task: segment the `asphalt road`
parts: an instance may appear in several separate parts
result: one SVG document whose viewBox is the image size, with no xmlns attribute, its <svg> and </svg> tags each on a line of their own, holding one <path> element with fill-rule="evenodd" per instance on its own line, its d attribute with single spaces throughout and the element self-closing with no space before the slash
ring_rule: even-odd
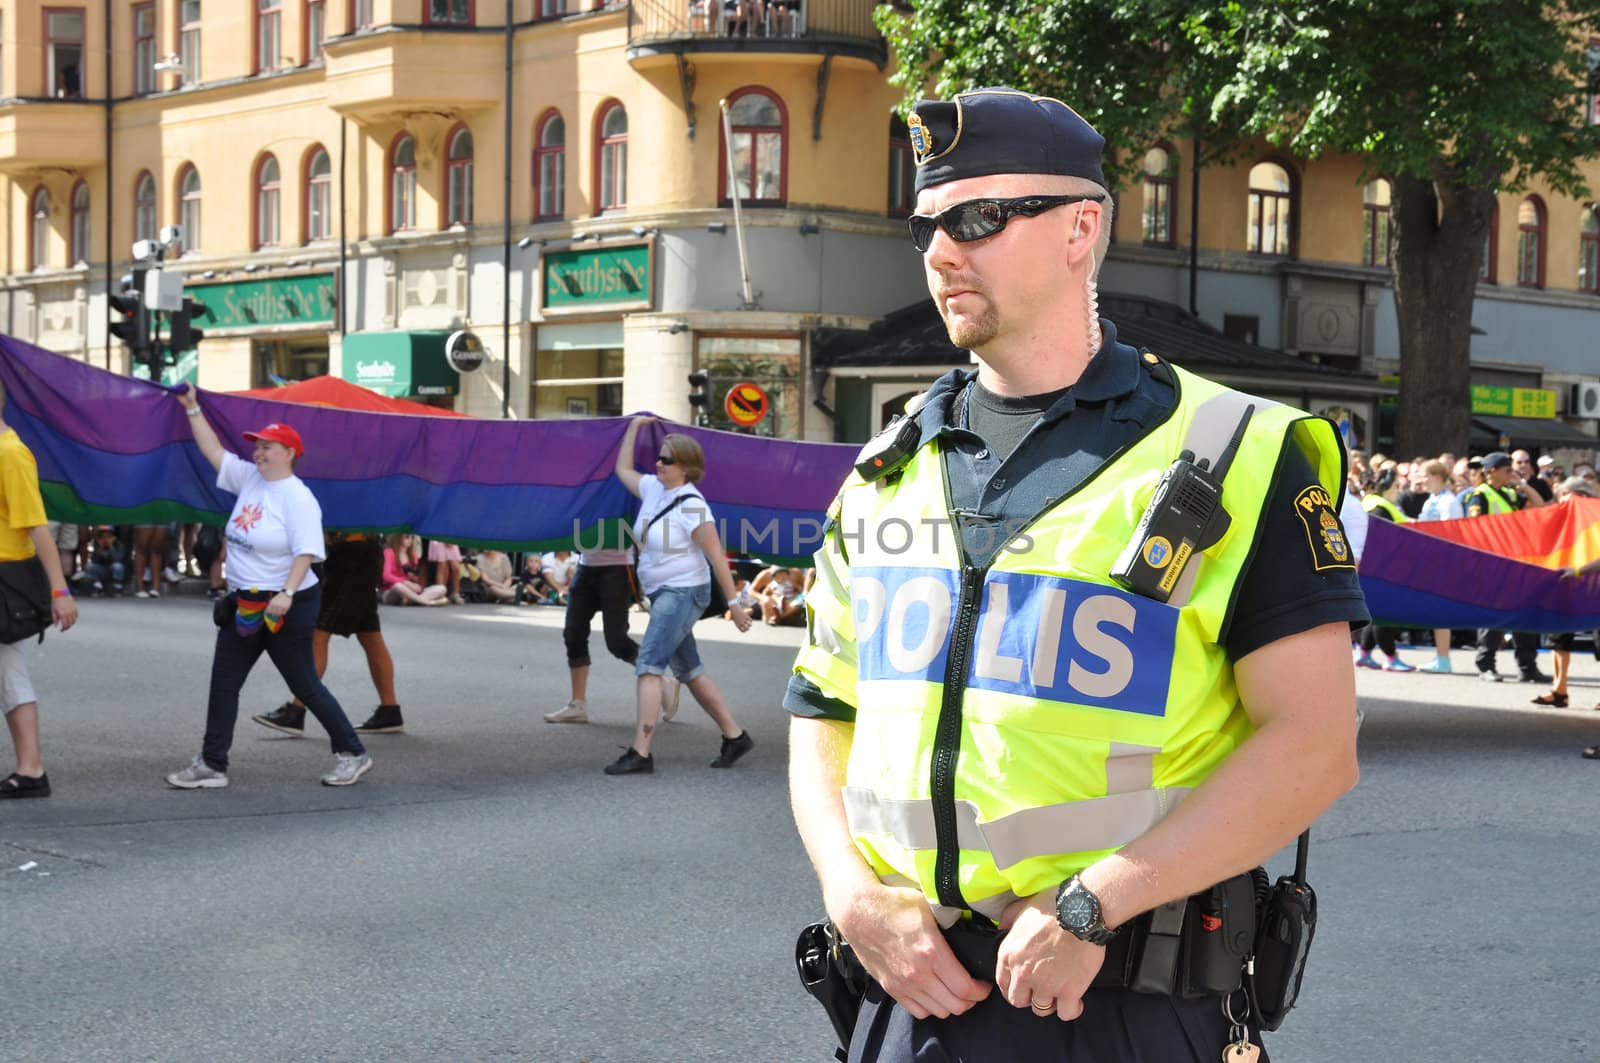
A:
<svg viewBox="0 0 1600 1063">
<path fill-rule="evenodd" d="M 80 627 L 30 650 L 55 797 L 0 806 L 0 1060 L 274 1060 L 827 1061 L 833 1045 L 825 1020 L 794 980 L 794 932 L 820 910 L 815 885 L 788 816 L 781 688 L 799 631 L 701 624 L 703 655 L 759 746 L 732 771 L 709 770 L 719 737 L 691 702 L 657 740 L 655 776 L 614 779 L 599 771 L 630 739 L 632 682 L 628 668 L 598 655 L 591 683 L 591 725 L 551 726 L 537 718 L 566 697 L 559 610 L 494 607 L 384 610 L 410 733 L 369 739 L 377 766 L 359 786 L 335 791 L 315 783 L 330 759 L 323 739 L 281 739 L 243 719 L 226 791 L 173 792 L 160 780 L 199 748 L 212 629 L 203 599 L 85 601 Z M 1598 917 L 1597 764 L 1578 759 L 1577 747 L 1600 739 L 1600 712 L 1536 710 L 1524 704 L 1535 688 L 1472 679 L 1363 673 L 1363 781 L 1318 826 L 1310 864 L 1323 911 L 1302 1005 L 1268 1042 L 1274 1061 L 1578 1061 L 1600 1059 L 1600 1038 L 1589 1025 L 1600 980 L 1583 942 Z M 336 642 L 328 682 L 359 721 L 374 702 L 358 646 Z M 264 662 L 246 688 L 244 716 L 282 701 L 282 683 Z M 1579 657 L 1574 704 L 1600 702 L 1600 663 Z"/>
</svg>

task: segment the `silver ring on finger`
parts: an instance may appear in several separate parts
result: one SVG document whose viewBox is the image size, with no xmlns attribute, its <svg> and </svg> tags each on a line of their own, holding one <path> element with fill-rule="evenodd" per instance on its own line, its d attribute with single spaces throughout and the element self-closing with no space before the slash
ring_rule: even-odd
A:
<svg viewBox="0 0 1600 1063">
<path fill-rule="evenodd" d="M 1042 1016 L 1054 1013 L 1056 1009 L 1056 1004 L 1053 1000 L 1042 1003 L 1036 999 L 1031 1001 L 1030 1007 L 1035 1013 Z"/>
</svg>

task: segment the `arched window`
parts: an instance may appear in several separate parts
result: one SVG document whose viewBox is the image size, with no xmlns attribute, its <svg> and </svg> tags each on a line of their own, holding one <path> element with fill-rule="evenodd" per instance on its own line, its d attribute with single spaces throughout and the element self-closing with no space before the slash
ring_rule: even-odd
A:
<svg viewBox="0 0 1600 1063">
<path fill-rule="evenodd" d="M 559 218 L 564 214 L 565 160 L 565 134 L 564 121 L 557 111 L 547 111 L 538 126 L 533 170 L 535 186 L 535 220 Z"/>
<path fill-rule="evenodd" d="M 625 208 L 627 185 L 627 116 L 622 104 L 613 102 L 603 108 L 598 122 L 599 138 L 596 183 L 597 196 L 596 201 L 597 212 Z"/>
<path fill-rule="evenodd" d="M 1479 273 L 1480 280 L 1492 284 L 1497 282 L 1498 233 L 1499 213 L 1499 206 L 1497 200 L 1492 209 L 1484 239 L 1482 260 Z"/>
<path fill-rule="evenodd" d="M 473 140 L 470 131 L 464 127 L 459 127 L 448 140 L 447 159 L 447 225 L 470 225 L 473 219 Z"/>
<path fill-rule="evenodd" d="M 1249 206 L 1247 248 L 1252 253 L 1287 256 L 1292 253 L 1291 233 L 1293 209 L 1293 188 L 1290 173 L 1282 166 L 1273 162 L 1261 162 L 1252 167 L 1249 173 Z"/>
<path fill-rule="evenodd" d="M 391 232 L 414 229 L 416 222 L 416 202 L 417 184 L 414 139 L 408 134 L 402 133 L 391 147 L 390 218 L 390 228 Z"/>
<path fill-rule="evenodd" d="M 1369 183 L 1364 190 L 1363 263 L 1368 266 L 1387 266 L 1391 263 L 1392 243 L 1391 187 L 1387 180 L 1379 179 Z"/>
<path fill-rule="evenodd" d="M 1176 158 L 1166 144 L 1159 144 L 1147 151 L 1142 162 L 1143 180 L 1142 240 L 1145 244 L 1170 247 L 1175 245 L 1175 212 Z"/>
<path fill-rule="evenodd" d="M 724 144 L 724 152 L 731 152 L 732 172 L 736 194 L 742 203 L 753 206 L 782 206 L 786 201 L 786 178 L 785 151 L 786 115 L 778 98 L 762 89 L 745 89 L 730 95 L 731 144 Z M 725 157 L 719 175 L 722 179 L 721 200 L 725 203 L 730 201 L 730 191 L 726 185 L 729 168 Z"/>
<path fill-rule="evenodd" d="M 1518 210 L 1517 282 L 1520 287 L 1543 288 L 1545 279 L 1544 260 L 1546 214 L 1542 202 L 1535 196 L 1530 196 L 1523 201 Z"/>
<path fill-rule="evenodd" d="M 331 162 L 328 154 L 321 146 L 315 146 L 309 155 L 306 170 L 305 211 L 305 241 L 329 239 L 332 233 L 331 215 L 332 205 Z"/>
<path fill-rule="evenodd" d="M 275 157 L 269 154 L 262 158 L 257 167 L 255 198 L 255 244 L 256 248 L 278 244 L 280 239 L 281 189 L 280 170 Z"/>
<path fill-rule="evenodd" d="M 134 240 L 154 240 L 157 234 L 157 198 L 156 183 L 153 177 L 148 171 L 144 171 L 136 178 L 134 205 Z"/>
<path fill-rule="evenodd" d="M 889 127 L 889 162 L 887 207 L 889 215 L 903 217 L 912 213 L 915 203 L 914 180 L 915 173 L 914 160 L 907 124 L 897 113 L 891 113 Z"/>
<path fill-rule="evenodd" d="M 50 203 L 48 190 L 41 185 L 30 198 L 29 239 L 29 269 L 43 269 L 49 265 Z"/>
<path fill-rule="evenodd" d="M 191 164 L 186 164 L 180 172 L 179 187 L 179 212 L 182 234 L 175 251 L 179 255 L 201 250 L 201 185 L 197 169 Z"/>
<path fill-rule="evenodd" d="M 1583 211 L 1580 239 L 1581 246 L 1580 257 L 1579 290 L 1600 294 L 1600 206 L 1589 204 Z"/>
<path fill-rule="evenodd" d="M 69 264 L 88 262 L 90 254 L 90 194 L 86 182 L 80 180 L 73 189 L 71 201 L 71 243 Z"/>
</svg>

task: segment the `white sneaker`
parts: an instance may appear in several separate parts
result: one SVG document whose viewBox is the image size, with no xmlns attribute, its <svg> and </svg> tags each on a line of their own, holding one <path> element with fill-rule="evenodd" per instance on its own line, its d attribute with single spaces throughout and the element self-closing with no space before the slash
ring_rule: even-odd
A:
<svg viewBox="0 0 1600 1063">
<path fill-rule="evenodd" d="M 153 596 L 151 592 L 140 588 L 135 594 L 134 597 L 138 599 L 147 599 Z"/>
<path fill-rule="evenodd" d="M 228 786 L 228 779 L 225 773 L 219 772 L 209 767 L 200 755 L 196 755 L 190 765 L 165 777 L 166 782 L 172 787 L 184 789 L 211 788 L 222 788 Z"/>
<path fill-rule="evenodd" d="M 545 721 L 551 723 L 588 723 L 585 700 L 572 700 L 560 709 L 553 712 L 544 714 Z"/>
<path fill-rule="evenodd" d="M 662 698 L 661 713 L 663 722 L 670 722 L 675 716 L 678 709 L 681 693 L 681 684 L 674 676 L 664 675 L 662 681 Z"/>
<path fill-rule="evenodd" d="M 355 784 L 372 766 L 371 756 L 365 754 L 357 755 L 345 753 L 336 753 L 333 770 L 321 777 L 321 784 L 329 786 L 347 786 Z"/>
<path fill-rule="evenodd" d="M 163 575 L 165 580 L 170 583 L 176 583 L 180 581 L 182 577 L 173 567 L 169 565 L 164 570 Z"/>
</svg>

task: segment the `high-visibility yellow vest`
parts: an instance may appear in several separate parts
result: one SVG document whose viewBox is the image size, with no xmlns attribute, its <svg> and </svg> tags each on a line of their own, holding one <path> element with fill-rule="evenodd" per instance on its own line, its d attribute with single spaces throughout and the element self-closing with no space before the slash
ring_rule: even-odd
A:
<svg viewBox="0 0 1600 1063">
<path fill-rule="evenodd" d="M 1371 513 L 1375 510 L 1382 509 L 1396 523 L 1406 523 L 1410 520 L 1399 507 L 1378 493 L 1369 493 L 1362 499 L 1362 505 L 1366 512 Z"/>
<path fill-rule="evenodd" d="M 1257 536 L 1268 486 L 1287 442 L 1301 447 L 1322 486 L 1307 487 L 1293 501 L 1308 538 L 1320 537 L 1329 568 L 1353 564 L 1335 516 L 1345 475 L 1342 446 L 1328 421 L 1223 387 L 1175 368 L 1179 401 L 1171 416 L 1009 540 L 987 570 L 964 566 L 947 506 L 937 441 L 927 441 L 898 475 L 868 484 L 852 473 L 830 512 L 834 520 L 808 601 L 811 635 L 795 666 L 825 694 L 858 707 L 843 799 L 857 848 L 884 882 L 918 886 L 947 926 L 967 907 L 996 919 L 1010 901 L 1051 887 L 1151 828 L 1252 733 L 1226 652 L 1217 642 Z M 1167 469 L 1185 448 L 1214 462 L 1250 403 L 1257 407 L 1224 483 L 1222 500 L 1233 521 L 1222 539 L 1190 562 L 1167 604 L 1126 592 L 1107 576 Z"/>
<path fill-rule="evenodd" d="M 1482 497 L 1485 501 L 1486 515 L 1517 512 L 1515 506 L 1507 500 L 1502 491 L 1484 482 L 1475 488 L 1470 494 Z"/>
</svg>

